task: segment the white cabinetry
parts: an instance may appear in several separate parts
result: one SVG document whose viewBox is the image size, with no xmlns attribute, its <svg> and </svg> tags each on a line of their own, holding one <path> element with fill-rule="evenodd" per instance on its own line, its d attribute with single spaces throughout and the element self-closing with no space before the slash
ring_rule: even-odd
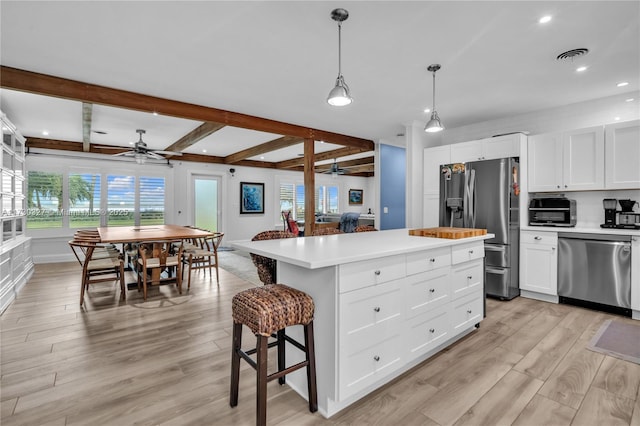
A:
<svg viewBox="0 0 640 426">
<path fill-rule="evenodd" d="M 450 339 L 479 323 L 483 317 L 483 266 L 484 246 L 482 240 L 450 247 L 427 250 L 380 259 L 343 264 L 338 267 L 339 309 L 339 343 L 338 392 L 339 400 L 344 400 L 364 390 L 421 356 L 425 355 Z"/>
<path fill-rule="evenodd" d="M 465 162 L 486 160 L 509 157 L 516 157 L 520 155 L 520 133 L 467 142 L 459 143 L 451 145 L 451 162 Z"/>
<path fill-rule="evenodd" d="M 545 300 L 553 300 L 557 301 L 557 233 L 553 232 L 521 231 L 520 238 L 520 288 L 524 295 L 533 296 L 527 292 L 531 292 L 556 297 L 556 299 L 541 297 Z"/>
<path fill-rule="evenodd" d="M 633 189 L 640 188 L 640 120 L 628 121 L 630 122 L 617 123 L 605 126 L 605 187 L 608 189 Z"/>
<path fill-rule="evenodd" d="M 604 143 L 604 127 L 599 126 L 589 128 L 558 133 L 543 134 L 530 137 L 528 147 L 529 192 L 549 192 L 583 190 L 599 190 L 604 189 L 604 160 L 605 156 Z"/>
</svg>

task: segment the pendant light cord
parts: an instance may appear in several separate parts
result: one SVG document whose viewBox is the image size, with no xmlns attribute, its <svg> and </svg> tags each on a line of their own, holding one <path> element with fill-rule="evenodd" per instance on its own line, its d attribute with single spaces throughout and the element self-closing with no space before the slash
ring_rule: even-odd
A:
<svg viewBox="0 0 640 426">
<path fill-rule="evenodd" d="M 338 78 L 340 78 L 341 74 L 341 22 L 338 22 L 339 37 L 338 38 L 339 46 L 338 50 L 339 56 L 338 60 L 339 68 Z"/>
<path fill-rule="evenodd" d="M 433 71 L 433 110 L 431 111 L 436 111 L 435 102 L 435 92 L 436 88 L 435 83 L 435 71 Z"/>
</svg>

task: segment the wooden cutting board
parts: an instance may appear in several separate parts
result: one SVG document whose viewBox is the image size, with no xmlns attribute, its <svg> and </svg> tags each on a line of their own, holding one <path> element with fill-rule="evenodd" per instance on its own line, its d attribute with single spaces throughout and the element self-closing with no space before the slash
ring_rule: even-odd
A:
<svg viewBox="0 0 640 426">
<path fill-rule="evenodd" d="M 448 227 L 436 227 L 434 228 L 426 228 L 409 230 L 409 235 L 431 237 L 450 239 L 456 239 L 487 235 L 487 229 L 462 228 Z"/>
</svg>

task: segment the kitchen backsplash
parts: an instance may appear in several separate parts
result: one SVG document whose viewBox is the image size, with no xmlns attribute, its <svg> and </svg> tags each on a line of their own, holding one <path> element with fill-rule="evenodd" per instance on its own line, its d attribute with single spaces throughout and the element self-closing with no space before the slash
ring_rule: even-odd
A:
<svg viewBox="0 0 640 426">
<path fill-rule="evenodd" d="M 603 199 L 607 198 L 626 199 L 631 199 L 640 202 L 640 190 L 612 190 L 608 191 L 585 191 L 567 192 L 559 195 L 565 196 L 565 197 L 576 201 L 577 222 L 576 227 L 593 228 L 599 228 L 600 224 L 604 223 L 604 216 Z M 545 193 L 529 193 L 529 199 L 538 196 L 548 196 L 551 194 Z M 633 211 L 640 211 L 637 205 Z"/>
</svg>

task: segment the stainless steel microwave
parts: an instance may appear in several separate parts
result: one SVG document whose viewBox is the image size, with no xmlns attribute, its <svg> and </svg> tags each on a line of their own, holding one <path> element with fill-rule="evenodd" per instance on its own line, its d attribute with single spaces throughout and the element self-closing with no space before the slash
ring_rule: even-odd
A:
<svg viewBox="0 0 640 426">
<path fill-rule="evenodd" d="M 549 197 L 547 198 L 531 198 L 529 205 L 529 224 L 535 226 L 547 226 L 572 227 L 576 225 L 576 201 L 562 197 Z"/>
</svg>

